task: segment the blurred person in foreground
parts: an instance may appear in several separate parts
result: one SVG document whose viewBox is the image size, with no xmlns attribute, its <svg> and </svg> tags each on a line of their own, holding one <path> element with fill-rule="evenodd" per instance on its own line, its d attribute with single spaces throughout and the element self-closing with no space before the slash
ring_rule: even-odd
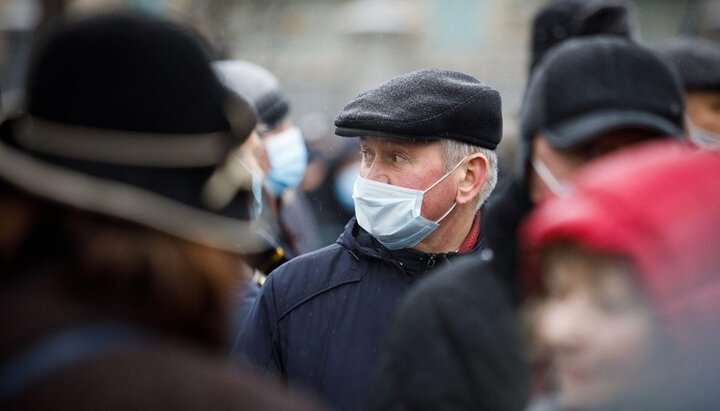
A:
<svg viewBox="0 0 720 411">
<path fill-rule="evenodd" d="M 336 134 L 346 137 L 359 137 L 362 161 L 353 192 L 355 214 L 336 243 L 315 252 L 296 257 L 269 275 L 240 338 L 246 354 L 259 370 L 281 376 L 290 383 L 312 388 L 341 410 L 365 409 L 367 384 L 375 369 L 377 350 L 399 299 L 412 284 L 435 268 L 458 256 L 478 253 L 485 247 L 480 235 L 482 215 L 479 209 L 494 187 L 498 171 L 495 150 L 502 133 L 500 94 L 467 74 L 439 69 L 424 69 L 398 76 L 361 94 L 345 106 L 335 119 Z"/>
<path fill-rule="evenodd" d="M 548 0 L 536 13 L 533 17 L 531 25 L 529 47 L 529 61 L 528 80 L 533 71 L 548 52 L 558 45 L 570 39 L 581 37 L 590 37 L 598 35 L 612 36 L 634 42 L 638 38 L 639 27 L 635 4 L 630 0 Z M 513 180 L 513 167 L 505 163 L 501 155 L 499 165 L 500 169 L 497 187 L 488 202 L 492 203 L 497 196 L 507 190 L 506 186 L 511 185 Z"/>
<path fill-rule="evenodd" d="M 508 289 L 514 302 L 519 302 L 517 283 L 518 270 L 517 257 L 517 229 L 522 218 L 540 201 L 563 193 L 564 181 L 572 177 L 584 164 L 604 155 L 651 139 L 672 138 L 681 139 L 684 133 L 684 95 L 677 75 L 669 63 L 658 54 L 640 45 L 615 37 L 597 36 L 570 40 L 559 45 L 548 53 L 531 77 L 525 97 L 521 114 L 521 140 L 518 172 L 513 182 L 489 204 L 486 237 L 496 259 L 497 273 Z"/>
<path fill-rule="evenodd" d="M 308 155 L 302 132 L 289 117 L 290 107 L 288 99 L 281 90 L 278 79 L 266 69 L 253 63 L 240 60 L 223 60 L 213 62 L 213 67 L 226 86 L 252 104 L 258 118 L 257 132 L 252 135 L 244 148 L 245 153 L 255 157 L 244 162 L 252 175 L 253 194 L 256 198 L 256 207 L 253 213 L 256 220 L 255 229 L 266 244 L 259 252 L 246 254 L 245 259 L 254 272 L 252 280 L 245 285 L 235 300 L 232 322 L 232 328 L 236 337 L 267 275 L 275 269 L 295 256 L 317 249 L 319 244 L 317 224 L 310 204 L 302 190 L 298 187 L 304 176 Z"/>
<path fill-rule="evenodd" d="M 662 45 L 659 49 L 676 67 L 683 84 L 685 90 L 688 137 L 701 148 L 720 150 L 720 46 L 710 41 L 697 38 L 683 37 L 674 39 Z"/>
<path fill-rule="evenodd" d="M 538 355 L 549 357 L 550 375 L 555 380 L 543 399 L 535 402 L 535 410 L 716 410 L 720 404 L 717 383 L 720 366 L 720 255 L 716 250 L 720 237 L 720 182 L 715 178 L 720 172 L 720 154 L 674 143 L 655 143 L 609 157 L 589 166 L 574 181 L 566 196 L 549 200 L 532 212 L 523 231 L 529 262 L 525 280 L 532 329 Z"/>
<path fill-rule="evenodd" d="M 231 179 L 226 178 L 232 151 L 254 131 L 255 117 L 248 103 L 228 93 L 213 73 L 205 43 L 190 30 L 162 20 L 136 15 L 101 15 L 59 23 L 37 47 L 29 70 L 25 113 L 0 125 L 0 403 L 2 409 L 92 409 L 115 410 L 140 409 L 311 409 L 308 401 L 272 386 L 247 371 L 229 367 L 224 359 L 230 291 L 240 275 L 241 255 L 254 247 L 248 220 L 252 198 Z"/>
<path fill-rule="evenodd" d="M 529 391 L 528 371 L 522 357 L 514 307 L 521 299 L 516 271 L 516 231 L 519 223 L 537 202 L 564 193 L 566 180 L 595 158 L 650 140 L 681 136 L 683 131 L 683 98 L 678 79 L 669 65 L 653 52 L 623 39 L 598 36 L 567 41 L 553 49 L 534 70 L 523 104 L 521 123 L 521 175 L 489 204 L 483 235 L 491 249 L 481 258 L 469 257 L 438 272 L 412 289 L 400 305 L 380 354 L 379 371 L 372 396 L 375 409 L 489 409 L 522 410 Z"/>
</svg>

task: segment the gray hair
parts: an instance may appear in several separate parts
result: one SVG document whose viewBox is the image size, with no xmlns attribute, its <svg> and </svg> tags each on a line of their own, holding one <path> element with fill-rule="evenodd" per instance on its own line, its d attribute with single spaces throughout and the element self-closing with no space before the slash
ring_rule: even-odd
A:
<svg viewBox="0 0 720 411">
<path fill-rule="evenodd" d="M 441 144 L 444 164 L 447 172 L 451 171 L 458 163 L 471 154 L 480 153 L 488 160 L 488 170 L 486 180 L 479 194 L 476 207 L 478 210 L 491 194 L 496 185 L 498 176 L 498 161 L 496 151 L 450 139 L 442 139 Z"/>
</svg>

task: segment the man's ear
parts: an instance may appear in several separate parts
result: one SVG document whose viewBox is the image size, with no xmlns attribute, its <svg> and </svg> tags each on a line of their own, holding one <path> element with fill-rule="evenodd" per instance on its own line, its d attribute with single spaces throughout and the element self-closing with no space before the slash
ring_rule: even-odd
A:
<svg viewBox="0 0 720 411">
<path fill-rule="evenodd" d="M 489 169 L 489 160 L 481 153 L 474 153 L 467 161 L 467 165 L 464 169 L 465 173 L 458 186 L 458 191 L 456 197 L 456 202 L 460 205 L 462 205 L 476 200 L 487 178 Z"/>
</svg>

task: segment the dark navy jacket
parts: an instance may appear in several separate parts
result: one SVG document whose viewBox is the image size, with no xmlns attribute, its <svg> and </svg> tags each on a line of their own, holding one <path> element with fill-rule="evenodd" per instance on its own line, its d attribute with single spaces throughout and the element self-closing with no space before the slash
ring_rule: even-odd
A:
<svg viewBox="0 0 720 411">
<path fill-rule="evenodd" d="M 427 254 L 413 249 L 387 250 L 357 224 L 353 217 L 335 244 L 295 258 L 277 269 L 269 276 L 251 310 L 239 338 L 239 348 L 257 369 L 282 376 L 292 383 L 310 388 L 341 410 L 364 409 L 368 383 L 374 375 L 377 352 L 399 301 L 411 285 L 424 274 L 458 254 L 453 253 Z M 476 252 L 484 246 L 480 240 L 472 252 Z"/>
</svg>

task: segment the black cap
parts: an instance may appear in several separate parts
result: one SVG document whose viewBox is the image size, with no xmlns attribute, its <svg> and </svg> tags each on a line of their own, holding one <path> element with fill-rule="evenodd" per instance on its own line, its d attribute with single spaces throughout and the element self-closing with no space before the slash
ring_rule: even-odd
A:
<svg viewBox="0 0 720 411">
<path fill-rule="evenodd" d="M 634 15 L 627 2 L 616 0 L 557 0 L 542 8 L 533 19 L 531 69 L 535 67 L 543 56 L 554 46 L 573 37 L 597 35 L 599 34 L 614 35 L 630 38 L 635 34 L 637 24 L 634 19 Z"/>
<path fill-rule="evenodd" d="M 359 95 L 342 109 L 335 119 L 336 135 L 348 137 L 374 136 L 413 140 L 427 140 L 450 139 L 494 150 L 502 138 L 502 125 L 501 102 L 499 92 L 469 75 L 453 71 L 434 69 L 424 69 L 398 76 Z"/>
<path fill-rule="evenodd" d="M 686 90 L 691 91 L 707 90 L 720 91 L 720 46 L 710 41 L 698 38 L 689 37 L 675 38 L 659 47 L 659 51 L 671 61 L 675 66 Z"/>
<path fill-rule="evenodd" d="M 112 14 L 66 21 L 53 29 L 35 51 L 29 70 L 27 93 L 27 113 L 21 117 L 5 121 L 0 128 L 0 177 L 17 187 L 43 198 L 86 210 L 139 223 L 190 240 L 234 251 L 245 251 L 255 244 L 248 236 L 250 196 L 229 178 L 226 169 L 230 152 L 246 139 L 255 126 L 254 114 L 248 103 L 227 91 L 214 74 L 204 42 L 192 31 L 167 21 L 139 15 Z"/>
<path fill-rule="evenodd" d="M 677 74 L 666 60 L 647 48 L 613 37 L 598 36 L 567 41 L 550 52 L 533 73 L 526 93 L 521 116 L 521 133 L 526 142 L 541 132 L 552 146 L 560 150 L 567 150 L 589 141 L 599 135 L 610 131 L 629 128 L 646 129 L 670 136 L 681 136 L 683 132 L 684 97 Z"/>
</svg>

